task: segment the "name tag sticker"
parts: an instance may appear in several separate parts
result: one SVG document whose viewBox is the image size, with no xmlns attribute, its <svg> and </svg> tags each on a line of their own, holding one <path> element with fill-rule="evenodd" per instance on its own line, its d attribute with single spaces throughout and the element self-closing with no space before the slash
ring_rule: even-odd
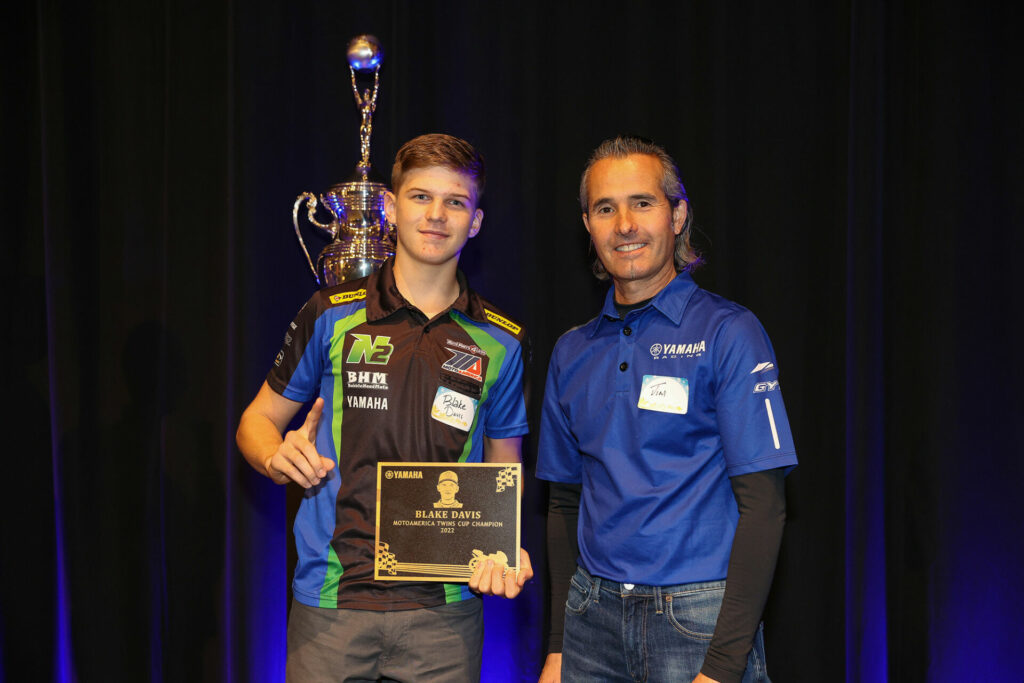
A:
<svg viewBox="0 0 1024 683">
<path fill-rule="evenodd" d="M 443 386 L 439 386 L 431 409 L 431 418 L 454 427 L 462 431 L 468 432 L 473 422 L 478 401 L 464 394 L 452 390 Z"/>
<path fill-rule="evenodd" d="M 644 375 L 638 404 L 638 408 L 648 410 L 678 414 L 686 414 L 688 409 L 689 388 L 687 379 L 683 378 L 652 375 Z"/>
</svg>

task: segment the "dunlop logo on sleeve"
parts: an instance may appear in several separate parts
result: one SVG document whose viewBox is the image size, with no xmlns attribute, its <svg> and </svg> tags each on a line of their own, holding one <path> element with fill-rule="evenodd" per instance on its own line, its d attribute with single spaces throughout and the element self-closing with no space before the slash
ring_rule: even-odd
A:
<svg viewBox="0 0 1024 683">
<path fill-rule="evenodd" d="M 335 294 L 329 297 L 329 301 L 333 304 L 341 304 L 364 299 L 366 296 L 366 289 L 360 289 L 355 291 Z"/>
<path fill-rule="evenodd" d="M 522 331 L 522 327 L 505 318 L 485 308 L 484 311 L 488 321 L 509 331 L 514 335 L 518 335 Z"/>
</svg>

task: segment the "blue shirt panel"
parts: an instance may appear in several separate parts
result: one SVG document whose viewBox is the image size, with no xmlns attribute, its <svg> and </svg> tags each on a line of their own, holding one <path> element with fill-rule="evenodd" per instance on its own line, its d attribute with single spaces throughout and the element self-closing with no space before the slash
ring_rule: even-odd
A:
<svg viewBox="0 0 1024 683">
<path fill-rule="evenodd" d="M 291 400 L 305 403 L 318 395 L 324 399 L 322 416 L 317 429 L 316 442 L 318 452 L 340 464 L 333 431 L 343 412 L 335 407 L 335 377 L 330 359 L 331 341 L 335 334 L 338 322 L 365 308 L 365 298 L 345 305 L 328 309 L 316 317 L 307 343 L 282 395 Z M 312 597 L 318 595 L 328 568 L 324 553 L 332 538 L 337 516 L 336 502 L 342 481 L 340 475 L 326 478 L 321 486 L 304 493 L 293 526 L 298 561 L 294 571 L 293 590 L 306 605 L 317 606 L 318 602 Z M 309 322 L 316 312 L 305 308 L 314 306 L 312 297 L 296 316 L 293 326 Z"/>
<path fill-rule="evenodd" d="M 646 306 L 618 320 L 611 291 L 600 316 L 564 335 L 556 345 L 548 371 L 539 444 L 537 476 L 547 480 L 582 484 L 579 531 L 580 561 L 591 574 L 622 582 L 662 585 L 724 579 L 739 512 L 727 478 L 740 474 L 796 465 L 796 456 L 778 382 L 776 363 L 770 341 L 756 318 L 747 309 L 698 288 L 689 275 L 683 272 Z M 638 408 L 645 375 L 685 380 L 689 392 L 685 415 Z"/>
<path fill-rule="evenodd" d="M 504 351 L 504 355 L 497 379 L 480 405 L 483 414 L 478 419 L 478 424 L 483 425 L 485 436 L 492 438 L 510 438 L 525 435 L 528 431 L 528 425 L 523 386 L 523 373 L 522 346 L 514 337 L 496 325 L 486 324 L 475 321 L 458 311 L 453 310 L 452 315 L 457 316 L 463 324 L 477 328 L 500 344 Z M 483 462 L 483 454 L 481 449 L 478 458 L 475 452 L 468 462 Z"/>
</svg>

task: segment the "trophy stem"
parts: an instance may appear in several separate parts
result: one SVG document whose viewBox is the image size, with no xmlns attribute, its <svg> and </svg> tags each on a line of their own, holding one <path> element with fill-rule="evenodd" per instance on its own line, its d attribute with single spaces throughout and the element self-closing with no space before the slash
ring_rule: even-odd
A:
<svg viewBox="0 0 1024 683">
<path fill-rule="evenodd" d="M 379 89 L 379 79 L 380 65 L 378 64 L 374 71 L 374 86 L 371 94 L 369 89 L 364 90 L 361 96 L 356 82 L 355 69 L 350 64 L 351 83 L 356 103 L 361 113 L 360 138 L 361 160 L 357 165 L 357 170 L 361 174 L 363 182 L 367 182 L 370 168 L 370 140 L 372 133 L 372 116 L 375 111 Z"/>
</svg>

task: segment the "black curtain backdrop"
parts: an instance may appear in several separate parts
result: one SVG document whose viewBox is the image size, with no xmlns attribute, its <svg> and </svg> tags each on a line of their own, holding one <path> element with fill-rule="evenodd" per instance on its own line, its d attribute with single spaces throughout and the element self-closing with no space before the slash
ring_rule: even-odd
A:
<svg viewBox="0 0 1024 683">
<path fill-rule="evenodd" d="M 444 131 L 473 140 L 490 164 L 483 231 L 464 251 L 463 267 L 476 288 L 527 323 L 533 342 L 531 421 L 537 426 L 546 362 L 559 334 L 595 315 L 605 289 L 589 275 L 590 255 L 575 194 L 584 158 L 601 140 L 620 132 L 639 133 L 663 143 L 679 162 L 708 262 L 697 282 L 754 310 L 773 339 L 801 464 L 788 479 L 789 523 L 766 617 L 769 670 L 774 681 L 1019 681 L 1021 492 L 1024 365 L 1016 352 L 1024 315 L 1015 269 L 1022 247 L 1022 116 L 1018 5 L 959 1 L 738 3 L 215 2 L 77 3 L 38 0 L 1 9 L 4 263 L 7 419 L 6 492 L 1 496 L 0 679 L 14 681 L 282 681 L 289 566 L 285 491 L 251 471 L 233 447 L 236 419 L 263 379 L 290 319 L 315 287 L 290 226 L 291 204 L 301 191 L 322 192 L 351 173 L 358 158 L 358 121 L 343 51 L 352 35 L 374 33 L 386 48 L 373 140 L 373 164 L 384 177 L 399 144 L 419 133 Z M 543 657 L 544 580 L 536 580 L 516 602 L 488 600 L 486 680 L 534 681 Z M 524 544 L 542 569 L 545 486 L 528 479 Z M 536 440 L 531 434 L 525 457 L 532 472 Z"/>
</svg>

